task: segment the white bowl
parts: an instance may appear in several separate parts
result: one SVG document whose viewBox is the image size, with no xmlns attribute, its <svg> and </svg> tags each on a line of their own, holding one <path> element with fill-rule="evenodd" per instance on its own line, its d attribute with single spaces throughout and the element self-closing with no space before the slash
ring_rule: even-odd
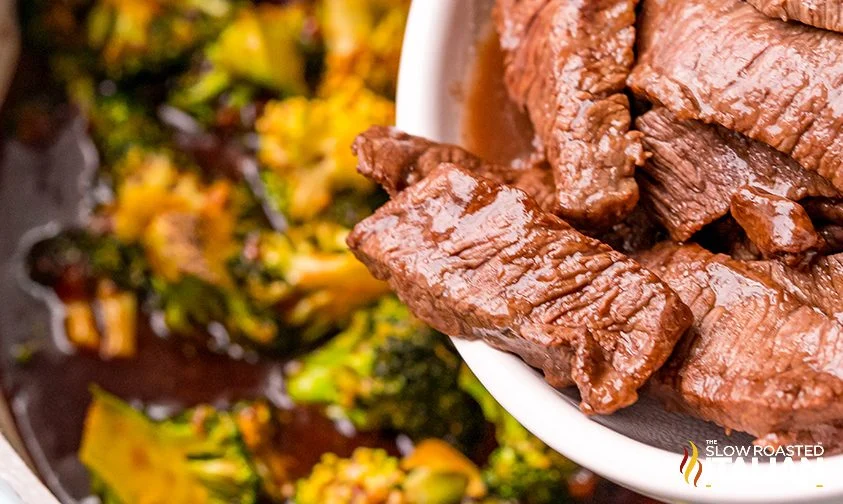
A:
<svg viewBox="0 0 843 504">
<path fill-rule="evenodd" d="M 455 340 L 458 349 L 470 367 L 499 402 L 532 432 L 552 447 L 576 462 L 619 484 L 654 498 L 678 502 L 751 503 L 843 502 L 843 456 L 827 457 L 823 460 L 797 463 L 791 466 L 764 463 L 747 469 L 733 466 L 722 466 L 702 452 L 710 447 L 749 446 L 750 438 L 740 434 L 728 436 L 717 426 L 684 416 L 665 412 L 658 402 L 645 397 L 633 406 L 608 417 L 588 418 L 578 410 L 576 391 L 558 392 L 546 384 L 540 375 L 514 356 L 495 350 L 482 343 Z M 441 141 L 459 143 L 462 118 L 461 91 L 467 83 L 476 41 L 488 30 L 490 0 L 416 0 L 413 4 L 404 43 L 398 93 L 398 127 L 408 132 Z M 679 468 L 690 440 L 700 447 L 703 473 L 697 486 L 686 482 Z"/>
</svg>

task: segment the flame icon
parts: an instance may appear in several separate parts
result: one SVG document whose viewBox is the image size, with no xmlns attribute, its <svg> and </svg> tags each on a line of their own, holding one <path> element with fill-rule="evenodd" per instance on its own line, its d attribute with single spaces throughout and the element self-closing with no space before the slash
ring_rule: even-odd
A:
<svg viewBox="0 0 843 504">
<path fill-rule="evenodd" d="M 690 478 L 696 464 L 698 468 L 696 475 L 693 480 L 693 484 L 696 488 L 703 470 L 702 464 L 699 460 L 699 454 L 697 446 L 691 441 L 688 442 L 691 448 L 690 461 L 689 457 L 688 447 L 683 447 L 684 456 L 680 464 L 680 473 L 683 474 L 685 482 L 690 484 Z"/>
</svg>

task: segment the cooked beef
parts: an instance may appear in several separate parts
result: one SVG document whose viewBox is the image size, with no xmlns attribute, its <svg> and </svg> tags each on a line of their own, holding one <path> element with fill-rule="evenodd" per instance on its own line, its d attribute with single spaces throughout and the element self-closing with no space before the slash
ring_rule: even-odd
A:
<svg viewBox="0 0 843 504">
<path fill-rule="evenodd" d="M 835 199 L 815 198 L 811 198 L 802 203 L 804 207 L 812 219 L 824 223 L 836 224 L 840 225 L 843 224 L 843 202 Z"/>
<path fill-rule="evenodd" d="M 733 195 L 730 209 L 733 217 L 744 230 L 749 238 L 758 248 L 764 256 L 769 258 L 780 257 L 789 265 L 803 264 L 810 261 L 825 245 L 821 236 L 816 231 L 808 214 L 802 206 L 791 200 L 760 189 L 744 186 Z"/>
<path fill-rule="evenodd" d="M 358 158 L 358 172 L 382 185 L 389 194 L 393 196 L 425 177 L 443 162 L 455 163 L 475 174 L 489 178 L 497 182 L 516 186 L 529 194 L 548 212 L 556 209 L 552 175 L 547 165 L 526 164 L 521 167 L 489 163 L 458 146 L 438 143 L 402 132 L 394 128 L 374 125 L 356 138 L 353 149 Z"/>
<path fill-rule="evenodd" d="M 778 261 L 761 261 L 750 263 L 753 268 L 769 276 L 779 285 L 803 303 L 812 306 L 821 311 L 826 315 L 843 323 L 843 254 L 835 254 L 819 258 L 806 269 L 798 269 L 789 267 Z"/>
<path fill-rule="evenodd" d="M 843 252 L 843 226 L 836 224 L 827 224 L 819 226 L 818 230 L 819 234 L 821 235 L 826 244 L 826 253 L 834 254 Z"/>
<path fill-rule="evenodd" d="M 562 0 L 497 0 L 494 15 L 505 57 L 505 84 L 514 101 L 527 110 L 554 173 L 557 199 L 562 217 L 587 227 L 599 227 L 617 223 L 635 207 L 638 199 L 638 189 L 634 177 L 635 166 L 643 163 L 645 157 L 639 133 L 629 131 L 630 122 L 629 101 L 622 91 L 633 60 L 634 28 L 636 0 L 598 0 L 589 2 Z"/>
<path fill-rule="evenodd" d="M 665 230 L 651 215 L 643 206 L 639 205 L 636 209 L 621 222 L 606 230 L 589 235 L 617 250 L 627 254 L 636 253 L 652 247 L 668 237 Z"/>
<path fill-rule="evenodd" d="M 641 256 L 640 261 L 668 283 L 691 308 L 695 320 L 669 360 L 652 381 L 654 390 L 671 404 L 728 428 L 747 432 L 771 444 L 836 432 L 834 424 L 843 418 L 843 324 L 788 291 L 776 277 L 753 265 L 710 252 L 696 245 L 665 244 Z"/>
<path fill-rule="evenodd" d="M 644 144 L 652 156 L 639 173 L 639 181 L 642 191 L 642 199 L 669 231 L 674 240 L 685 241 L 705 226 L 728 214 L 732 197 L 742 186 L 747 185 L 796 201 L 809 197 L 841 198 L 831 183 L 814 173 L 804 170 L 790 158 L 763 144 L 718 126 L 710 126 L 694 120 L 679 121 L 665 108 L 656 108 L 638 118 L 635 125 L 645 134 Z"/>
<path fill-rule="evenodd" d="M 794 158 L 804 167 L 826 177 L 839 189 L 843 189 L 843 114 L 840 106 L 843 77 L 843 35 L 771 19 L 740 0 L 645 0 L 641 16 L 638 61 L 627 82 L 635 92 L 667 107 L 681 119 L 699 119 L 709 123 L 716 123 L 765 143 Z"/>
<path fill-rule="evenodd" d="M 840 32 L 843 31 L 843 3 L 839 0 L 745 0 L 750 4 L 754 6 L 760 11 L 767 15 L 784 21 L 793 20 L 816 27 Z"/>
<path fill-rule="evenodd" d="M 551 386 L 562 387 L 576 384 L 581 392 L 583 412 L 606 414 L 633 403 L 642 384 L 663 363 L 690 322 L 689 310 L 670 289 L 636 262 L 596 240 L 584 236 L 559 218 L 545 212 L 523 191 L 475 175 L 454 165 L 444 163 L 356 226 L 347 240 L 351 249 L 376 277 L 387 281 L 416 316 L 447 335 L 481 340 L 522 357 L 529 364 L 542 370 Z M 387 186 L 396 187 L 396 180 L 386 180 Z"/>
</svg>

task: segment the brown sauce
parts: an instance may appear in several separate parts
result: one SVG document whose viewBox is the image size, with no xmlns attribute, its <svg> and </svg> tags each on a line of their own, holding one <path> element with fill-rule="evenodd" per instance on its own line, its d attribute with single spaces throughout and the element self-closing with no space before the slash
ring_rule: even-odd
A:
<svg viewBox="0 0 843 504">
<path fill-rule="evenodd" d="M 375 434 L 344 434 L 315 408 L 291 407 L 283 401 L 282 362 L 265 360 L 252 363 L 187 347 L 176 340 L 161 339 L 146 326 L 140 329 L 138 354 L 134 359 L 106 362 L 94 356 L 65 354 L 54 348 L 41 350 L 26 365 L 13 365 L 4 369 L 9 398 L 20 430 L 39 471 L 61 497 L 80 499 L 88 494 L 88 481 L 84 470 L 76 458 L 80 442 L 86 410 L 90 400 L 89 386 L 95 384 L 135 404 L 141 403 L 159 415 L 173 413 L 185 407 L 207 403 L 226 408 L 238 401 L 265 397 L 290 411 L 280 416 L 284 422 L 278 448 L 297 462 L 290 468 L 293 479 L 306 475 L 323 453 L 332 452 L 345 457 L 360 445 L 381 447 L 396 453 L 395 440 Z"/>
<path fill-rule="evenodd" d="M 508 164 L 517 159 L 525 157 L 533 151 L 532 141 L 534 137 L 532 125 L 526 113 L 510 100 L 504 82 L 504 58 L 496 33 L 489 29 L 489 34 L 478 42 L 476 49 L 476 61 L 472 70 L 468 88 L 465 98 L 465 110 L 461 140 L 464 147 L 486 160 L 501 164 Z"/>
</svg>

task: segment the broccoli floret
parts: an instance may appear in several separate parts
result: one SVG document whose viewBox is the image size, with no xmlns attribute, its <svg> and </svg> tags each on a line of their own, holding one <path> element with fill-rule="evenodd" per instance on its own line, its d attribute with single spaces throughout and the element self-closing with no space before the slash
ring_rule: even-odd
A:
<svg viewBox="0 0 843 504">
<path fill-rule="evenodd" d="M 286 502 L 294 491 L 291 473 L 299 463 L 294 455 L 279 449 L 283 444 L 283 431 L 285 423 L 278 415 L 278 410 L 273 408 L 265 400 L 241 404 L 235 409 L 234 415 L 244 443 L 262 483 L 263 493 L 275 502 Z"/>
<path fill-rule="evenodd" d="M 305 76 L 306 58 L 317 50 L 315 40 L 307 33 L 312 23 L 310 10 L 304 2 L 291 2 L 284 5 L 261 4 L 256 6 L 248 5 L 239 10 L 235 18 L 222 32 L 216 41 L 208 45 L 203 55 L 192 70 L 182 77 L 178 85 L 171 95 L 170 102 L 176 107 L 194 114 L 203 124 L 214 122 L 218 98 L 224 100 L 227 106 L 237 108 L 247 105 L 261 91 L 268 91 L 288 96 L 308 93 Z"/>
<path fill-rule="evenodd" d="M 370 504 L 412 503 L 425 504 L 453 504 L 479 502 L 485 497 L 486 491 L 476 466 L 448 444 L 438 440 L 427 440 L 418 445 L 412 455 L 400 460 L 379 449 L 359 448 L 347 460 L 332 454 L 325 454 L 320 463 L 314 467 L 310 476 L 299 481 L 294 500 L 295 504 L 345 504 L 349 503 Z"/>
<path fill-rule="evenodd" d="M 389 291 L 386 284 L 375 279 L 347 248 L 344 242 L 348 231 L 333 224 L 315 222 L 307 226 L 289 229 L 285 234 L 266 231 L 247 239 L 242 255 L 233 266 L 233 272 L 243 290 L 256 305 L 274 310 L 283 324 L 295 334 L 295 341 L 299 343 L 313 342 L 343 326 L 355 310 L 373 302 Z"/>
<path fill-rule="evenodd" d="M 394 97 L 403 36 L 411 0 L 322 0 L 320 20 L 323 27 L 326 47 L 326 68 L 321 93 L 326 94 L 343 87 L 349 80 L 362 79 L 369 88 L 387 97 Z"/>
<path fill-rule="evenodd" d="M 86 20 L 88 44 L 97 57 L 98 68 L 107 78 L 120 79 L 142 72 L 153 72 L 167 69 L 175 64 L 186 60 L 192 51 L 217 34 L 227 23 L 234 11 L 234 1 L 226 0 L 97 0 L 89 12 Z"/>
<path fill-rule="evenodd" d="M 503 499 L 509 499 L 528 504 L 546 504 L 570 501 L 566 482 L 578 468 L 575 464 L 549 447 L 528 431 L 502 407 L 493 398 L 467 367 L 463 367 L 460 377 L 460 386 L 474 397 L 482 406 L 484 415 L 495 427 L 495 434 L 498 446 L 492 454 L 483 470 L 483 477 L 492 494 Z"/>
<path fill-rule="evenodd" d="M 375 193 L 375 185 L 356 172 L 356 158 L 349 147 L 362 127 L 373 124 L 392 124 L 394 119 L 394 103 L 375 94 L 358 84 L 350 82 L 325 98 L 310 99 L 301 97 L 269 102 L 256 125 L 260 138 L 259 158 L 262 164 L 277 176 L 273 185 L 276 189 L 273 193 L 283 195 L 275 202 L 291 222 L 299 222 L 309 220 L 323 213 L 331 206 L 336 195 L 348 191 L 353 191 L 361 196 L 361 203 L 365 203 L 365 196 Z M 367 206 L 370 213 L 371 203 Z"/>
<path fill-rule="evenodd" d="M 88 120 L 92 137 L 101 155 L 105 170 L 121 159 L 131 147 L 157 148 L 168 144 L 169 140 L 165 131 L 153 117 L 148 108 L 135 98 L 129 98 L 125 93 L 104 94 L 95 88 L 93 81 L 87 78 L 78 78 L 69 82 L 67 87 L 70 100 L 76 105 Z"/>
<path fill-rule="evenodd" d="M 236 424 L 230 414 L 202 406 L 167 421 L 155 422 L 115 397 L 95 389 L 93 402 L 88 411 L 79 458 L 95 476 L 96 488 L 103 490 L 107 502 L 133 503 L 146 502 L 249 504 L 256 502 L 258 493 L 258 479 L 243 446 Z"/>
<path fill-rule="evenodd" d="M 457 386 L 461 361 L 447 338 L 413 318 L 406 307 L 393 298 L 385 298 L 376 307 L 356 313 L 349 327 L 323 347 L 305 358 L 289 375 L 287 385 L 292 400 L 302 403 L 324 404 L 330 416 L 349 419 L 361 430 L 392 429 L 405 433 L 417 440 L 432 437 L 442 438 L 463 448 L 471 448 L 482 434 L 485 424 L 479 405 Z"/>
<path fill-rule="evenodd" d="M 186 276 L 175 282 L 167 282 L 155 276 L 152 283 L 157 303 L 161 310 L 168 330 L 180 335 L 204 338 L 211 323 L 219 323 L 227 332 L 227 338 L 262 348 L 274 348 L 283 343 L 278 341 L 279 330 L 272 313 L 255 306 L 252 302 L 235 289 L 216 286 L 194 276 Z"/>
<path fill-rule="evenodd" d="M 226 328 L 231 338 L 242 339 L 263 346 L 272 346 L 275 342 L 279 330 L 267 308 L 262 310 L 239 290 L 228 265 L 238 254 L 242 246 L 238 238 L 238 218 L 249 204 L 236 197 L 240 194 L 229 180 L 218 180 L 209 184 L 203 183 L 195 170 L 178 170 L 172 156 L 167 151 L 147 151 L 133 147 L 114 170 L 120 182 L 116 188 L 116 202 L 105 211 L 113 226 L 115 238 L 140 246 L 149 265 L 152 287 L 162 309 L 169 329 L 180 334 L 204 334 L 209 322 L 218 322 Z"/>
</svg>

